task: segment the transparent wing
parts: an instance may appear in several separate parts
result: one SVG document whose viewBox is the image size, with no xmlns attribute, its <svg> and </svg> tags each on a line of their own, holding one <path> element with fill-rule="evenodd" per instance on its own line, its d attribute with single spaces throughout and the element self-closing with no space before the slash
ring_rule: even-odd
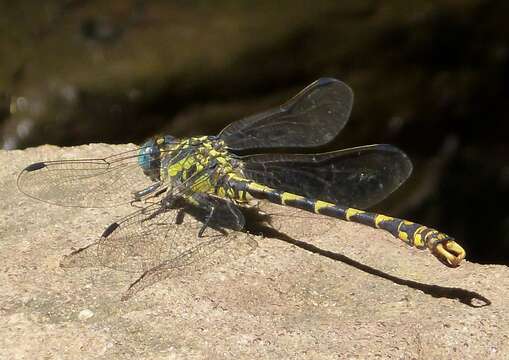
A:
<svg viewBox="0 0 509 360">
<path fill-rule="evenodd" d="M 347 123 L 353 103 L 353 92 L 347 85 L 338 80 L 330 78 L 321 78 L 307 87 L 289 101 L 277 108 L 240 120 L 229 125 L 222 130 L 219 136 L 228 146 L 233 151 L 237 150 L 260 149 L 265 148 L 270 149 L 300 147 L 314 147 L 326 144 L 333 140 Z"/>
<path fill-rule="evenodd" d="M 263 154 L 241 157 L 244 164 L 244 175 L 248 178 L 260 183 L 279 190 L 290 192 L 311 198 L 363 209 L 371 206 L 381 201 L 401 185 L 410 176 L 412 169 L 412 164 L 408 157 L 400 150 L 390 145 L 371 145 L 319 154 Z"/>
<path fill-rule="evenodd" d="M 216 207 L 212 215 L 204 203 L 197 205 L 188 204 L 183 198 L 172 199 L 171 205 L 164 205 L 168 198 L 135 212 L 119 221 L 112 224 L 105 230 L 98 243 L 98 256 L 103 266 L 123 271 L 134 272 L 146 271 L 166 261 L 177 257 L 197 244 L 195 243 L 227 236 L 229 232 L 241 230 L 244 224 L 244 220 L 242 215 L 235 205 L 227 200 L 211 197 L 209 205 Z M 198 234 L 203 227 L 207 223 L 206 230 L 198 240 Z"/>
<path fill-rule="evenodd" d="M 18 176 L 17 183 L 19 190 L 28 196 L 44 202 L 63 206 L 82 207 L 109 207 L 129 202 L 134 199 L 133 192 L 141 190 L 153 184 L 149 177 L 145 176 L 137 161 L 140 148 L 136 148 L 125 152 L 98 159 L 87 159 L 52 161 L 34 163 L 23 170 Z"/>
<path fill-rule="evenodd" d="M 257 248 L 257 243 L 253 236 L 246 233 L 234 232 L 227 235 L 213 237 L 208 239 L 203 239 L 187 250 L 179 254 L 177 257 L 164 261 L 157 266 L 146 271 L 138 280 L 131 284 L 122 297 L 123 300 L 127 300 L 137 293 L 154 284 L 162 280 L 176 277 L 188 274 L 194 272 L 221 266 L 253 252 Z"/>
<path fill-rule="evenodd" d="M 98 243 L 97 256 L 102 266 L 118 270 L 137 273 L 145 271 L 186 250 L 185 246 L 196 235 L 200 225 L 196 222 L 179 223 L 180 209 L 165 209 L 159 204 L 155 204 L 136 212 L 117 222 L 112 224 L 106 229 Z M 173 245 L 177 232 L 185 236 L 179 244 Z"/>
<path fill-rule="evenodd" d="M 250 235 L 237 231 L 243 228 L 245 221 L 242 214 L 232 201 L 201 193 L 192 193 L 192 185 L 198 185 L 202 181 L 207 181 L 208 173 L 204 171 L 196 174 L 185 183 L 173 188 L 171 194 L 161 200 L 135 212 L 108 227 L 97 242 L 71 254 L 62 263 L 62 267 L 74 267 L 83 264 L 87 266 L 99 265 L 117 270 L 144 274 L 129 288 L 126 298 L 162 279 L 179 275 L 209 266 L 214 263 L 223 263 L 250 252 L 256 247 L 256 243 Z M 206 222 L 207 226 L 201 237 L 197 237 Z M 96 257 L 96 261 L 90 261 L 91 251 Z"/>
</svg>

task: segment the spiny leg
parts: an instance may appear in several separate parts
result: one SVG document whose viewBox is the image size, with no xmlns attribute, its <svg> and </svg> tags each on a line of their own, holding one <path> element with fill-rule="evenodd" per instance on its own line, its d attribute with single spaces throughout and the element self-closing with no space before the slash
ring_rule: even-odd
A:
<svg viewBox="0 0 509 360">
<path fill-rule="evenodd" d="M 224 199 L 203 193 L 196 193 L 185 199 L 188 203 L 184 211 L 192 216 L 203 224 L 198 233 L 198 237 L 203 237 L 205 230 L 209 227 L 226 235 L 227 233 L 224 229 L 229 229 L 239 231 L 243 229 L 245 224 L 245 220 L 243 215 L 234 203 L 228 199 Z"/>
<path fill-rule="evenodd" d="M 215 209 L 215 205 L 211 205 L 209 214 L 205 217 L 205 222 L 204 220 L 203 224 L 198 233 L 198 237 L 203 237 L 203 234 L 207 227 L 214 214 Z"/>
<path fill-rule="evenodd" d="M 139 201 L 144 197 L 147 195 L 154 193 L 156 189 L 157 189 L 161 186 L 161 182 L 156 182 L 145 188 L 141 190 L 133 192 L 134 200 L 135 201 Z"/>
</svg>

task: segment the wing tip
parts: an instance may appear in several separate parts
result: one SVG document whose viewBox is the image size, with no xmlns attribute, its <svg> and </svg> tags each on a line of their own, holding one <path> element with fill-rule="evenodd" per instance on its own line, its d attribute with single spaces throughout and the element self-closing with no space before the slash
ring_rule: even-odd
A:
<svg viewBox="0 0 509 360">
<path fill-rule="evenodd" d="M 403 151 L 397 147 L 393 145 L 389 144 L 379 144 L 375 145 L 377 149 L 392 153 L 395 155 L 400 157 L 400 162 L 399 162 L 402 168 L 402 172 L 407 174 L 404 178 L 404 182 L 410 176 L 413 171 L 413 164 L 409 156 Z"/>
<path fill-rule="evenodd" d="M 319 85 L 326 85 L 330 83 L 336 82 L 340 82 L 339 80 L 331 77 L 322 77 L 314 81 Z"/>
<path fill-rule="evenodd" d="M 105 239 L 106 238 L 114 231 L 119 227 L 119 224 L 116 222 L 115 222 L 111 224 L 106 228 L 101 236 L 101 238 Z"/>
<path fill-rule="evenodd" d="M 25 174 L 33 172 L 41 169 L 47 166 L 44 162 L 37 162 L 31 164 L 26 167 L 18 174 L 17 181 L 17 186 L 19 190 L 20 191 L 26 195 L 30 197 L 35 197 L 30 194 L 30 193 L 26 191 L 25 186 L 24 188 L 26 178 Z"/>
<path fill-rule="evenodd" d="M 23 171 L 26 172 L 31 172 L 39 170 L 45 167 L 46 167 L 46 163 L 42 162 L 37 162 L 32 164 L 31 164 L 24 169 Z"/>
<path fill-rule="evenodd" d="M 321 77 L 313 83 L 319 86 L 325 86 L 333 83 L 341 86 L 347 88 L 353 95 L 353 91 L 350 86 L 343 81 L 337 79 L 332 77 Z"/>
</svg>

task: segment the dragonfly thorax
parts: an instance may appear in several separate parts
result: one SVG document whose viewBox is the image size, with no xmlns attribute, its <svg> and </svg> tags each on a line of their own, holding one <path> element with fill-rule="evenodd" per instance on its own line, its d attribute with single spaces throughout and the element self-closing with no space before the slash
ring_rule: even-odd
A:
<svg viewBox="0 0 509 360">
<path fill-rule="evenodd" d="M 224 142 L 215 136 L 203 136 L 184 139 L 167 154 L 162 156 L 160 179 L 169 183 L 173 186 L 178 186 L 186 184 L 185 188 L 191 188 L 195 191 L 209 193 L 214 192 L 217 187 L 221 185 L 221 181 L 226 175 L 239 172 L 239 162 L 232 154 L 228 152 Z"/>
</svg>

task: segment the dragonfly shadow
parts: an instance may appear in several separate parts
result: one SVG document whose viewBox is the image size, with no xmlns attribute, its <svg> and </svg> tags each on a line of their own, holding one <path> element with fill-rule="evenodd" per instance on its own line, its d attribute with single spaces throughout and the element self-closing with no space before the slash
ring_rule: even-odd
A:
<svg viewBox="0 0 509 360">
<path fill-rule="evenodd" d="M 361 263 L 342 254 L 322 249 L 316 246 L 303 241 L 294 239 L 288 235 L 260 222 L 255 220 L 254 222 L 248 221 L 246 231 L 266 237 L 280 240 L 306 250 L 334 260 L 342 262 L 357 269 L 365 272 L 391 281 L 399 285 L 403 285 L 423 292 L 435 298 L 448 298 L 454 300 L 458 300 L 459 302 L 471 307 L 478 308 L 491 305 L 491 301 L 484 296 L 476 292 L 456 287 L 447 287 L 436 285 L 431 285 L 417 282 L 411 280 L 403 279 L 367 265 Z"/>
</svg>

